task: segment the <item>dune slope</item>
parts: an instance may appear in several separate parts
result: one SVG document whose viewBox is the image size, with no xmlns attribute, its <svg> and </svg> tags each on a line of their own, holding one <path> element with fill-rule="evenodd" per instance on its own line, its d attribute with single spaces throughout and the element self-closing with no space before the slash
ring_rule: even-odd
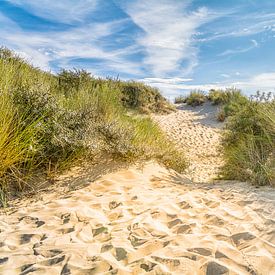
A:
<svg viewBox="0 0 275 275">
<path fill-rule="evenodd" d="M 214 109 L 208 105 L 194 109 L 184 107 L 177 112 L 166 116 L 156 116 L 155 118 L 173 140 L 186 149 L 187 156 L 191 162 L 191 166 L 186 175 L 180 175 L 153 162 L 146 163 L 142 166 L 131 166 L 99 177 L 91 171 L 78 177 L 77 173 L 73 170 L 58 179 L 64 186 L 56 184 L 52 189 L 25 199 L 13 202 L 13 206 L 2 211 L 0 218 L 0 274 L 64 274 L 197 274 L 217 275 L 222 274 L 275 274 L 275 190 L 267 187 L 256 188 L 247 183 L 229 182 L 211 182 L 222 162 L 218 152 L 221 129 L 214 119 Z"/>
</svg>

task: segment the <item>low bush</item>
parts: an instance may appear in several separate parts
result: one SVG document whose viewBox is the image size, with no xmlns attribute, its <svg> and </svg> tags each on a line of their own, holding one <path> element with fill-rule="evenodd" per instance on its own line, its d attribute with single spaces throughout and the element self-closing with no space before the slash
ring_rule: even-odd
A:
<svg viewBox="0 0 275 275">
<path fill-rule="evenodd" d="M 229 88 L 225 90 L 215 90 L 213 89 L 209 91 L 208 98 L 212 103 L 214 105 L 221 105 L 221 107 L 219 108 L 216 116 L 218 121 L 224 122 L 227 117 L 232 115 L 236 113 L 240 108 L 248 102 L 248 98 L 242 94 L 243 93 L 239 90 L 234 88 Z"/>
<path fill-rule="evenodd" d="M 175 97 L 174 103 L 177 104 L 186 103 L 186 97 L 182 95 L 178 95 L 180 96 Z"/>
<path fill-rule="evenodd" d="M 17 174 L 19 167 L 23 171 L 25 165 L 29 164 L 35 154 L 35 143 L 37 140 L 36 136 L 37 132 L 37 127 L 40 122 L 39 120 L 29 116 L 27 113 L 18 114 L 16 109 L 12 103 L 11 97 L 7 93 L 0 92 L 0 179 L 8 173 Z M 28 123 L 25 123 L 27 119 Z"/>
<path fill-rule="evenodd" d="M 207 98 L 204 92 L 199 90 L 193 90 L 195 91 L 191 91 L 189 95 L 186 97 L 185 102 L 189 105 L 193 106 L 193 107 L 202 105 L 202 104 L 206 102 Z"/>
<path fill-rule="evenodd" d="M 224 122 L 226 118 L 226 114 L 224 108 L 219 108 L 217 112 L 216 117 L 219 122 Z"/>
<path fill-rule="evenodd" d="M 136 109 L 141 112 L 146 113 L 154 112 L 155 113 L 169 113 L 174 110 L 173 106 L 162 96 L 157 88 L 154 88 L 139 82 L 131 81 L 126 82 L 119 82 L 119 88 L 122 94 L 122 101 L 124 106 L 128 108 Z"/>
<path fill-rule="evenodd" d="M 125 82 L 108 79 L 95 79 L 87 72 L 83 70 L 63 70 L 57 75 L 50 74 L 33 67 L 7 49 L 0 49 L 0 193 L 12 187 L 20 190 L 25 187 L 26 181 L 21 179 L 39 170 L 43 172 L 50 166 L 58 169 L 67 167 L 75 159 L 100 157 L 106 155 L 130 161 L 141 159 L 155 159 L 164 164 L 182 171 L 186 165 L 183 154 L 178 152 L 174 146 L 148 116 L 138 115 L 146 109 L 149 112 L 168 112 L 174 109 L 160 94 L 158 90 L 137 82 Z"/>
<path fill-rule="evenodd" d="M 252 100 L 246 100 L 245 103 L 235 108 L 234 112 L 229 118 L 223 140 L 223 151 L 225 163 L 222 169 L 222 174 L 225 179 L 235 179 L 249 181 L 257 185 L 270 185 L 274 184 L 275 174 L 275 102 L 264 102 Z"/>
</svg>

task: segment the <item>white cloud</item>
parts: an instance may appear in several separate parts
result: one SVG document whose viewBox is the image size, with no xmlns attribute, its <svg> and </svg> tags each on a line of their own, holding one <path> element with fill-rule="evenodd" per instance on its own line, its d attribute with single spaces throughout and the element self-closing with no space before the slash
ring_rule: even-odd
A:
<svg viewBox="0 0 275 275">
<path fill-rule="evenodd" d="M 81 21 L 95 9 L 97 4 L 97 0 L 48 0 L 7 0 L 10 2 L 27 10 L 40 17 L 56 21 L 65 23 L 69 23 L 75 21 Z"/>
<path fill-rule="evenodd" d="M 105 23 L 92 23 L 79 27 L 71 28 L 66 31 L 51 32 L 43 33 L 24 31 L 12 21 L 4 16 L 0 12 L 0 21 L 5 27 L 0 30 L 1 43 L 6 46 L 16 51 L 28 60 L 34 65 L 46 70 L 51 70 L 50 62 L 54 61 L 66 69 L 72 59 L 83 58 L 83 59 L 90 58 L 100 59 L 105 63 L 99 71 L 108 70 L 115 70 L 117 73 L 140 74 L 140 64 L 127 60 L 126 55 L 135 51 L 136 47 L 132 46 L 126 47 L 122 49 L 106 51 L 99 44 L 100 39 L 123 29 L 129 19 L 123 19 Z M 93 72 L 96 69 L 92 68 Z"/>
<path fill-rule="evenodd" d="M 201 25 L 210 20 L 211 16 L 206 8 L 200 8 L 196 11 L 188 13 L 187 8 L 190 1 L 160 0 L 143 0 L 123 6 L 127 14 L 131 17 L 135 24 L 143 30 L 143 33 L 138 36 L 136 40 L 139 45 L 144 48 L 146 52 L 146 56 L 144 60 L 144 65 L 148 67 L 154 76 L 182 75 L 186 75 L 191 72 L 194 67 L 198 64 L 197 57 L 197 49 L 193 42 L 193 36 Z"/>
<path fill-rule="evenodd" d="M 232 85 L 228 85 L 221 83 L 197 84 L 193 84 L 183 83 L 186 82 L 192 81 L 192 79 L 188 79 L 185 81 L 178 80 L 177 78 L 170 78 L 167 82 L 167 78 L 161 79 L 163 78 L 145 78 L 140 80 L 147 84 L 160 89 L 160 90 L 165 96 L 171 100 L 178 95 L 182 94 L 186 94 L 192 90 L 200 90 L 207 91 L 211 89 L 226 89 L 224 88 L 229 87 Z"/>
<path fill-rule="evenodd" d="M 232 81 L 227 81 L 218 83 L 190 84 L 171 78 L 168 82 L 166 78 L 163 79 L 159 78 L 145 78 L 141 80 L 144 82 L 152 86 L 160 89 L 164 94 L 166 96 L 171 100 L 176 96 L 182 94 L 187 94 L 191 90 L 199 90 L 208 91 L 211 89 L 224 89 L 234 87 L 241 89 L 244 93 L 249 94 L 253 94 L 258 90 L 268 92 L 275 92 L 275 72 L 265 73 L 259 74 L 244 80 L 236 82 Z"/>
<path fill-rule="evenodd" d="M 191 78 L 182 78 L 176 77 L 174 78 L 146 78 L 142 79 L 142 80 L 150 82 L 154 82 L 168 84 L 175 84 L 184 82 L 188 82 L 194 80 Z"/>
<path fill-rule="evenodd" d="M 221 74 L 222 77 L 226 78 L 230 78 L 230 75 L 226 74 Z"/>
<path fill-rule="evenodd" d="M 220 56 L 224 56 L 236 54 L 243 53 L 247 52 L 259 46 L 258 42 L 257 41 L 253 39 L 252 41 L 251 39 L 252 44 L 251 46 L 244 48 L 230 49 L 225 51 L 218 55 Z"/>
<path fill-rule="evenodd" d="M 238 87 L 247 91 L 254 92 L 258 90 L 262 91 L 266 91 L 269 92 L 269 91 L 273 92 L 275 89 L 275 72 L 269 72 L 267 73 L 262 73 L 254 76 L 246 80 L 233 83 L 234 86 Z"/>
<path fill-rule="evenodd" d="M 245 16 L 244 14 L 237 14 L 240 12 L 237 8 L 232 14 L 228 13 L 228 17 L 232 16 L 232 24 L 225 25 L 221 24 L 221 26 L 215 25 L 215 32 L 209 33 L 206 37 L 198 39 L 198 41 L 209 41 L 223 38 L 228 37 L 241 37 L 250 36 L 268 31 L 274 31 L 275 19 L 275 13 L 264 13 L 266 14 L 259 13 L 257 14 L 249 13 Z M 238 16 L 233 16 L 235 12 Z M 238 22 L 235 21 L 238 20 Z"/>
</svg>

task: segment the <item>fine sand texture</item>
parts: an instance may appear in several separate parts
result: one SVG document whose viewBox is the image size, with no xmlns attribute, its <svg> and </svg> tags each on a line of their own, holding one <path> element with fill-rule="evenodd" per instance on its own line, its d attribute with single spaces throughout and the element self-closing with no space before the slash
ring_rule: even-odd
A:
<svg viewBox="0 0 275 275">
<path fill-rule="evenodd" d="M 274 189 L 268 188 L 257 189 L 247 184 L 238 183 L 209 185 L 205 184 L 194 184 L 184 177 L 151 162 L 141 167 L 132 167 L 105 175 L 81 189 L 69 192 L 62 196 L 51 193 L 36 198 L 20 200 L 0 215 L 0 274 L 140 274 L 213 274 L 275 274 L 274 195 Z"/>
<path fill-rule="evenodd" d="M 31 197 L 13 201 L 10 207 L 0 211 L 0 274 L 46 274 L 50 275 L 89 274 L 167 274 L 191 275 L 252 274 L 275 275 L 275 189 L 267 187 L 256 188 L 247 183 L 213 181 L 222 162 L 219 152 L 222 124 L 215 121 L 216 108 L 207 104 L 205 106 L 194 108 L 181 105 L 177 112 L 164 116 L 153 117 L 167 133 L 169 137 L 184 149 L 191 165 L 186 174 L 180 175 L 153 162 L 109 170 L 107 165 L 101 165 L 95 173 L 88 166 L 85 173 L 76 167 L 59 178 L 54 186 L 39 192 Z"/>
<path fill-rule="evenodd" d="M 170 139 L 180 148 L 183 149 L 186 156 L 190 164 L 185 175 L 195 182 L 212 182 L 218 174 L 219 167 L 222 165 L 222 159 L 219 152 L 220 148 L 221 130 L 222 132 L 223 123 L 217 121 L 216 114 L 219 107 L 215 106 L 208 102 L 201 106 L 193 107 L 182 104 L 177 106 L 178 111 L 167 115 L 157 115 L 153 117 L 154 119 L 167 134 Z"/>
</svg>

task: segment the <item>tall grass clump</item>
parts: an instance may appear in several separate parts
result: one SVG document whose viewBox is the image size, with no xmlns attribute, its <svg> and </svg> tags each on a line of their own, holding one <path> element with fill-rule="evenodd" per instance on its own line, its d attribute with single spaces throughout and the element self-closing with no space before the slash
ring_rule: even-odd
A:
<svg viewBox="0 0 275 275">
<path fill-rule="evenodd" d="M 174 102 L 176 104 L 186 103 L 186 97 L 182 95 L 178 95 L 180 96 L 175 97 Z"/>
<path fill-rule="evenodd" d="M 191 91 L 189 95 L 186 97 L 185 102 L 189 105 L 194 106 L 192 107 L 203 105 L 207 100 L 207 98 L 204 92 L 199 90 L 193 90 L 195 91 Z"/>
<path fill-rule="evenodd" d="M 20 190 L 22 187 L 22 181 L 25 175 L 25 171 L 29 169 L 32 165 L 33 158 L 35 154 L 37 137 L 36 139 L 37 127 L 40 122 L 38 119 L 27 117 L 27 114 L 19 114 L 12 103 L 10 96 L 6 93 L 0 91 L 0 190 L 6 189 L 7 175 L 13 175 L 13 182 Z M 25 123 L 26 119 L 30 120 L 28 124 Z"/>
<path fill-rule="evenodd" d="M 73 164 L 74 160 L 89 159 L 99 159 L 107 156 L 113 159 L 122 159 L 129 162 L 141 159 L 155 159 L 169 167 L 177 168 L 181 172 L 185 166 L 185 160 L 182 153 L 178 153 L 172 143 L 168 141 L 157 125 L 143 113 L 154 112 L 168 112 L 174 109 L 161 95 L 158 90 L 137 82 L 126 82 L 109 79 L 96 79 L 84 70 L 63 70 L 56 75 L 35 68 L 6 48 L 1 48 L 0 53 L 0 178 L 1 190 L 12 188 L 21 189 L 25 187 L 28 179 L 36 172 L 45 173 L 49 166 L 58 170 L 63 169 Z"/>
<path fill-rule="evenodd" d="M 222 169 L 222 175 L 227 179 L 234 179 L 248 181 L 257 185 L 274 185 L 275 175 L 275 101 L 267 101 L 247 100 L 246 103 L 241 105 L 234 114 L 230 116 L 227 125 L 227 129 L 223 138 L 223 150 L 225 162 L 224 166 Z"/>
<path fill-rule="evenodd" d="M 234 88 L 228 88 L 224 90 L 215 90 L 213 89 L 209 91 L 208 98 L 212 103 L 214 105 L 221 105 L 217 114 L 217 118 L 219 121 L 223 121 L 228 117 L 232 115 L 238 111 L 241 106 L 246 104 L 248 102 L 248 98 L 242 94 L 241 90 Z"/>
</svg>

